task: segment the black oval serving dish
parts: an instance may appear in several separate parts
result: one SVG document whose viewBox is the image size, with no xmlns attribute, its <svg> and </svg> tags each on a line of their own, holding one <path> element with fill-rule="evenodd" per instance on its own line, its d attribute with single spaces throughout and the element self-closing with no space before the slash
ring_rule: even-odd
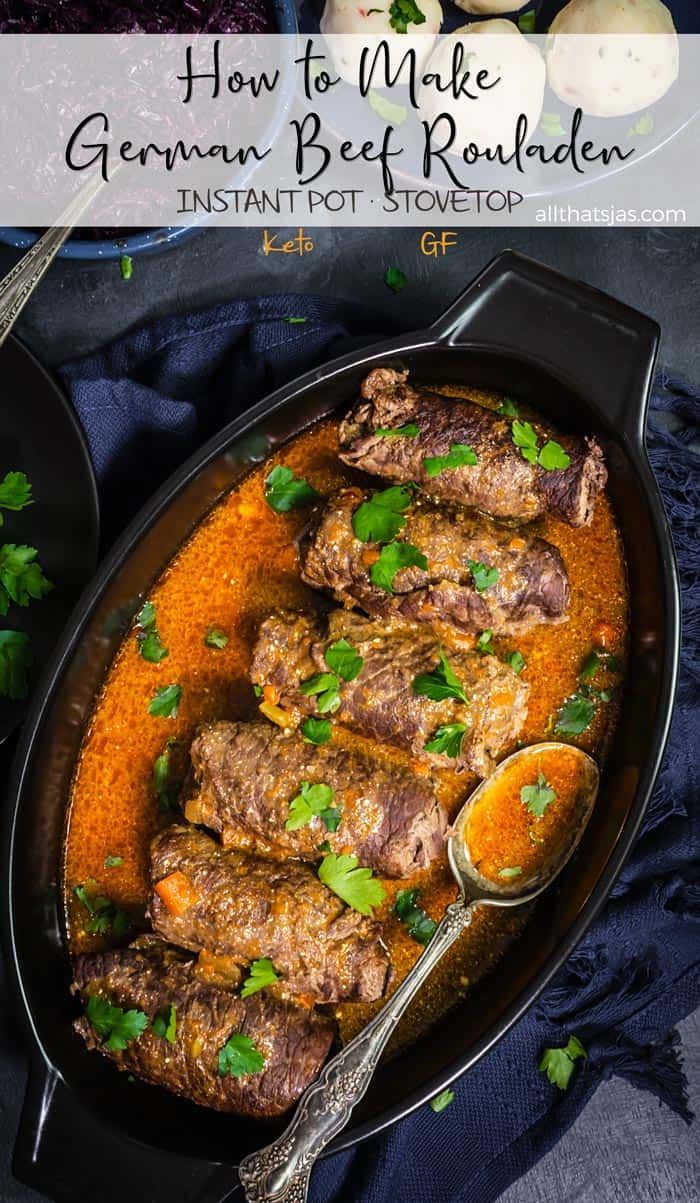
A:
<svg viewBox="0 0 700 1203">
<path fill-rule="evenodd" d="M 15 1174 L 53 1197 L 73 1203 L 97 1196 L 102 1203 L 224 1200 L 234 1185 L 238 1158 L 269 1140 L 279 1127 L 215 1114 L 118 1074 L 107 1061 L 87 1052 L 71 1027 L 74 1014 L 59 887 L 64 816 L 75 760 L 96 693 L 138 602 L 184 538 L 249 467 L 314 420 L 349 404 L 371 365 L 400 362 L 425 381 L 460 381 L 504 391 L 531 403 L 564 429 L 597 433 L 603 444 L 610 472 L 609 488 L 625 541 L 632 604 L 629 666 L 621 717 L 605 770 L 599 802 L 576 859 L 559 881 L 556 900 L 507 952 L 507 972 L 491 972 L 450 1015 L 437 1021 L 432 1038 L 407 1049 L 378 1071 L 366 1098 L 331 1152 L 378 1132 L 430 1097 L 484 1054 L 524 1012 L 575 946 L 604 902 L 635 837 L 657 774 L 670 722 L 679 655 L 679 591 L 672 544 L 664 508 L 645 453 L 644 428 L 660 332 L 654 322 L 610 297 L 509 251 L 492 262 L 434 326 L 332 361 L 270 396 L 224 429 L 162 487 L 118 542 L 80 602 L 44 679 L 18 749 L 3 826 L 2 904 L 8 959 L 31 1047 L 30 1083 L 15 1154 Z"/>
</svg>

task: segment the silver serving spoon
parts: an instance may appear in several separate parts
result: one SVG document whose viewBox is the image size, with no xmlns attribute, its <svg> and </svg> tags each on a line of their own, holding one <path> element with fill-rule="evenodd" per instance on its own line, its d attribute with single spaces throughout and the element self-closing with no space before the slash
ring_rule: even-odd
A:
<svg viewBox="0 0 700 1203">
<path fill-rule="evenodd" d="M 470 796 L 454 822 L 448 844 L 449 863 L 459 888 L 459 897 L 449 905 L 427 948 L 387 1002 L 359 1035 L 327 1063 L 319 1079 L 306 1090 L 287 1129 L 277 1140 L 242 1160 L 238 1171 L 248 1203 L 306 1203 L 311 1170 L 323 1150 L 346 1125 L 354 1108 L 366 1092 L 381 1055 L 406 1007 L 445 953 L 470 923 L 477 905 L 512 907 L 529 903 L 547 888 L 568 862 L 578 844 L 592 812 L 598 792 L 599 774 L 595 762 L 585 753 L 567 744 L 549 742 L 525 747 L 508 758 Z M 486 790 L 490 790 L 508 766 L 541 753 L 562 750 L 580 757 L 583 783 L 577 799 L 577 814 L 563 841 L 535 877 L 511 878 L 498 885 L 481 876 L 470 860 L 465 832 L 470 813 Z"/>
</svg>

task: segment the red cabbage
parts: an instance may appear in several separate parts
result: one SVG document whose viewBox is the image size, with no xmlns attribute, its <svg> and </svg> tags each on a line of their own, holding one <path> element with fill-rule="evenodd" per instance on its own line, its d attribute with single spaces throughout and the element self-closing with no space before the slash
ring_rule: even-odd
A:
<svg viewBox="0 0 700 1203">
<path fill-rule="evenodd" d="M 126 4 L 111 0 L 0 0 L 0 33 L 204 33 L 263 33 L 272 31 L 271 13 L 267 0 L 153 0 L 147 4 Z"/>
</svg>

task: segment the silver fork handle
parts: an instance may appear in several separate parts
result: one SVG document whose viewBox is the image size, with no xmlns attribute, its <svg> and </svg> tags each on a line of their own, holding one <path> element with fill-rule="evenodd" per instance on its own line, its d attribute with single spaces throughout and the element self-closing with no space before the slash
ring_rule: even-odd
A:
<svg viewBox="0 0 700 1203">
<path fill-rule="evenodd" d="M 428 946 L 391 998 L 361 1033 L 327 1064 L 319 1079 L 309 1087 L 302 1097 L 292 1120 L 285 1131 L 278 1139 L 259 1151 L 243 1159 L 239 1167 L 239 1175 L 248 1203 L 306 1203 L 311 1171 L 322 1150 L 344 1128 L 355 1106 L 365 1094 L 385 1046 L 408 1004 L 445 952 L 471 921 L 473 905 L 461 899 L 449 905 Z"/>
<path fill-rule="evenodd" d="M 0 347 L 7 338 L 16 320 L 33 291 L 42 278 L 82 215 L 92 202 L 104 184 L 100 177 L 89 180 L 73 199 L 58 220 L 58 224 L 48 229 L 32 246 L 0 282 Z"/>
</svg>

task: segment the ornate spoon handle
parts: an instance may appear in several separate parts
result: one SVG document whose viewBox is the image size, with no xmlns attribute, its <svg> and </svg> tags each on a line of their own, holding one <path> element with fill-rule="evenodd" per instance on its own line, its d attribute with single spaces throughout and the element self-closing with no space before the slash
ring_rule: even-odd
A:
<svg viewBox="0 0 700 1203">
<path fill-rule="evenodd" d="M 462 898 L 450 905 L 426 949 L 399 987 L 381 1010 L 359 1035 L 328 1063 L 320 1077 L 302 1096 L 292 1121 L 278 1140 L 244 1159 L 238 1170 L 248 1203 L 306 1203 L 310 1172 L 316 1160 L 326 1146 L 345 1126 L 353 1109 L 366 1092 L 382 1052 L 406 1007 L 442 956 L 472 919 L 472 906 Z"/>
</svg>

